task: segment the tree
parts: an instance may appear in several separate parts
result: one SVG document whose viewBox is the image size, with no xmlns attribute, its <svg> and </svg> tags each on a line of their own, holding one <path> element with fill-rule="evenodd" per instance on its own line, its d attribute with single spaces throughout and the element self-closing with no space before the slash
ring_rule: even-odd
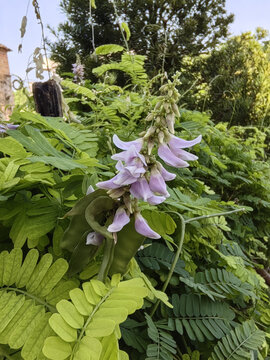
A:
<svg viewBox="0 0 270 360">
<path fill-rule="evenodd" d="M 106 0 L 98 0 L 96 9 L 91 9 L 92 16 L 90 18 L 89 0 L 62 0 L 60 6 L 67 17 L 67 21 L 59 25 L 56 34 L 58 38 L 56 42 L 51 44 L 52 58 L 61 64 L 60 71 L 70 71 L 72 62 L 75 62 L 75 54 L 79 53 L 89 70 L 93 61 L 90 55 L 94 52 L 94 46 L 111 43 L 122 44 L 123 39 L 117 23 L 123 21 L 127 23 L 131 32 L 129 43 L 129 48 L 139 54 L 147 55 L 147 70 L 151 75 L 157 73 L 160 69 L 171 73 L 180 68 L 182 58 L 186 55 L 195 55 L 213 48 L 228 35 L 228 26 L 233 20 L 233 15 L 227 15 L 225 8 L 225 0 L 116 0 L 112 1 Z"/>
<path fill-rule="evenodd" d="M 263 125 L 269 125 L 270 121 L 270 47 L 268 42 L 263 40 L 269 35 L 265 30 L 258 28 L 254 36 L 249 32 L 236 36 L 232 37 L 220 47 L 207 54 L 201 55 L 197 57 L 186 57 L 183 61 L 183 70 L 182 75 L 183 89 L 189 88 L 191 83 L 196 82 L 195 86 L 184 96 L 182 100 L 187 103 L 188 107 L 200 110 L 210 110 L 215 121 L 226 121 L 231 125 L 248 125 L 252 124 Z"/>
</svg>

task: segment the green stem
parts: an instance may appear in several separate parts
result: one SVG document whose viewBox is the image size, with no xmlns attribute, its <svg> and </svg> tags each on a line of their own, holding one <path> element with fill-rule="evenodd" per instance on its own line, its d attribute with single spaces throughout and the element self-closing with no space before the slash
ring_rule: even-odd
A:
<svg viewBox="0 0 270 360">
<path fill-rule="evenodd" d="M 8 290 L 15 291 L 15 292 L 23 294 L 28 297 L 34 300 L 38 303 L 43 305 L 49 309 L 52 313 L 56 312 L 56 308 L 55 307 L 51 305 L 39 298 L 27 292 L 17 288 L 11 287 L 6 287 L 2 289 Z"/>
<path fill-rule="evenodd" d="M 245 211 L 245 209 L 243 208 L 239 209 L 238 209 L 226 212 L 219 213 L 206 215 L 201 216 L 192 218 L 185 220 L 185 223 L 189 223 L 193 221 L 201 220 L 202 219 L 214 217 L 227 215 L 238 212 L 243 211 Z"/>
<path fill-rule="evenodd" d="M 175 255 L 173 262 L 166 280 L 162 288 L 162 292 L 165 292 L 173 274 L 175 267 L 179 259 L 182 249 L 184 241 L 185 229 L 185 221 L 182 215 L 178 214 L 181 224 L 181 231 L 179 239 L 178 248 Z M 155 304 L 150 314 L 151 318 L 153 316 L 159 305 L 160 304 L 160 300 L 158 300 Z"/>
<path fill-rule="evenodd" d="M 112 2 L 114 9 L 115 14 L 119 27 L 122 36 L 126 47 L 126 51 L 129 52 L 129 46 L 127 41 L 122 27 L 121 24 L 117 9 L 116 5 L 114 0 L 112 0 Z"/>
<path fill-rule="evenodd" d="M 115 245 L 114 240 L 107 238 L 105 238 L 104 252 L 103 257 L 102 264 L 101 264 L 97 278 L 97 280 L 104 282 L 105 282 L 107 276 L 112 263 L 113 262 Z"/>
<path fill-rule="evenodd" d="M 74 356 L 81 341 L 83 337 L 88 326 L 96 312 L 98 311 L 100 307 L 107 299 L 111 294 L 113 290 L 112 288 L 99 302 L 91 313 L 81 330 L 80 333 L 78 340 L 77 340 L 75 345 L 73 348 L 70 360 L 74 359 Z"/>
</svg>

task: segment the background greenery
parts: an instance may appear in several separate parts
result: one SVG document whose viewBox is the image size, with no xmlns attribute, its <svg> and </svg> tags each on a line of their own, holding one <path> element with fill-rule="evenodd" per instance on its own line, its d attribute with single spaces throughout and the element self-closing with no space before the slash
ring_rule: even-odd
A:
<svg viewBox="0 0 270 360">
<path fill-rule="evenodd" d="M 84 81 L 75 84 L 70 73 L 61 82 L 65 103 L 69 108 L 64 118 L 42 117 L 35 112 L 32 97 L 23 89 L 16 93 L 16 105 L 11 120 L 20 127 L 0 136 L 0 359 L 60 360 L 63 359 L 90 360 L 163 359 L 186 360 L 269 359 L 270 302 L 269 297 L 270 168 L 269 157 L 269 48 L 264 31 L 258 30 L 255 35 L 248 33 L 230 39 L 210 52 L 211 42 L 207 45 L 207 54 L 199 54 L 198 48 L 182 57 L 171 71 L 180 70 L 180 117 L 176 119 L 175 134 L 188 140 L 202 134 L 203 142 L 192 149 L 199 159 L 184 169 L 169 169 L 177 175 L 169 184 L 170 197 L 162 204 L 155 207 L 144 204 L 143 214 L 153 229 L 163 236 L 160 240 L 146 239 L 144 246 L 130 263 L 127 273 L 122 278 L 116 275 L 102 283 L 95 279 L 102 259 L 103 247 L 97 251 L 84 245 L 83 252 L 69 251 L 61 246 L 63 235 L 70 223 L 65 214 L 86 194 L 88 187 L 113 176 L 115 163 L 109 157 L 116 152 L 111 140 L 114 133 L 124 140 L 134 140 L 148 125 L 145 117 L 163 97 L 157 88 L 169 80 L 163 72 L 153 77 L 163 66 L 149 70 L 151 48 L 143 49 L 141 54 L 134 53 L 119 44 L 98 47 L 94 53 Z M 225 26 L 229 20 L 220 7 L 225 2 L 210 2 Z M 114 13 L 111 7 L 111 35 L 119 39 Z M 79 9 L 72 1 L 62 1 L 71 12 Z M 89 6 L 83 2 L 81 15 L 89 17 Z M 180 257 L 181 235 L 185 226 L 184 241 Z M 123 28 L 125 41 L 129 38 L 128 28 Z M 126 8 L 116 3 L 119 13 Z M 103 8 L 97 4 L 96 15 Z M 70 64 L 76 60 L 69 55 Z M 186 9 L 193 4 L 186 1 Z M 129 47 L 136 50 L 130 41 Z"/>
</svg>

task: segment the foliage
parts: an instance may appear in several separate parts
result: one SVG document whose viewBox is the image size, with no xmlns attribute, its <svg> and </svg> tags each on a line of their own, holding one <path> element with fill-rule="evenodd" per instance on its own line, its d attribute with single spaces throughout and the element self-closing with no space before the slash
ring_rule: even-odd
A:
<svg viewBox="0 0 270 360">
<path fill-rule="evenodd" d="M 94 230 L 91 221 L 99 217 L 99 225 L 103 231 L 110 220 L 110 207 L 100 215 L 97 202 L 92 214 L 86 213 L 87 201 L 98 194 L 102 195 L 100 203 L 108 199 L 102 190 L 86 195 L 97 182 L 112 177 L 115 163 L 109 157 L 115 150 L 110 139 L 116 131 L 122 140 L 131 141 L 147 128 L 148 113 L 167 98 L 153 91 L 153 84 L 159 81 L 159 77 L 149 80 L 143 68 L 144 58 L 122 52 L 122 58 L 96 67 L 102 82 L 91 84 L 88 80 L 78 85 L 67 79 L 62 82 L 66 101 L 80 122 L 70 123 L 60 118 L 45 118 L 35 113 L 29 104 L 18 106 L 10 119 L 20 127 L 3 134 L 0 139 L 0 282 L 2 286 L 0 292 L 0 356 L 10 359 L 97 359 L 137 360 L 150 359 L 198 360 L 267 358 L 269 351 L 270 302 L 268 285 L 260 274 L 263 269 L 268 276 L 269 260 L 270 207 L 269 174 L 269 130 L 265 128 L 235 126 L 231 127 L 223 123 L 214 124 L 207 114 L 193 111 L 180 110 L 180 118 L 176 119 L 175 134 L 187 140 L 202 134 L 203 142 L 192 149 L 198 158 L 189 168 L 173 169 L 176 178 L 169 183 L 170 197 L 157 207 L 142 202 L 142 213 L 152 229 L 163 237 L 158 240 L 147 239 L 134 258 L 126 263 L 121 274 L 106 277 L 103 282 L 96 280 L 109 245 L 119 252 L 119 243 L 126 253 L 136 235 L 128 224 L 118 235 L 118 246 L 106 241 L 99 247 L 84 245 L 88 232 Z M 107 78 L 120 69 L 129 80 L 128 87 L 113 86 Z M 23 322 L 28 315 L 37 311 L 43 315 L 28 326 Z M 115 44 L 100 48 L 96 52 L 114 52 Z M 72 243 L 64 243 L 72 231 Z M 33 345 L 33 351 L 29 356 L 29 347 Z"/>
<path fill-rule="evenodd" d="M 270 101 L 268 96 L 270 87 L 270 69 L 269 46 L 263 44 L 261 39 L 265 34 L 262 35 L 261 29 L 257 29 L 257 33 L 253 35 L 249 32 L 229 38 L 223 45 L 209 53 L 201 55 L 197 57 L 186 57 L 183 62 L 183 80 L 184 87 L 189 88 L 193 82 L 195 86 L 184 97 L 183 101 L 187 102 L 189 106 L 197 109 L 210 110 L 215 120 L 220 121 L 228 122 L 232 125 L 265 125 L 269 124 L 270 112 Z"/>
<path fill-rule="evenodd" d="M 75 62 L 75 54 L 79 53 L 85 66 L 88 78 L 93 78 L 91 70 L 95 65 L 96 60 L 92 55 L 96 47 L 106 44 L 122 44 L 121 34 L 115 21 L 115 5 L 117 10 L 117 22 L 121 20 L 121 26 L 126 34 L 130 49 L 141 55 L 147 55 L 147 72 L 152 75 L 157 73 L 162 69 L 171 74 L 179 69 L 183 55 L 196 55 L 207 49 L 213 48 L 227 35 L 228 25 L 233 21 L 233 15 L 226 15 L 224 0 L 212 1 L 197 1 L 193 0 L 183 1 L 134 1 L 128 2 L 117 0 L 113 3 L 107 0 L 100 1 L 95 9 L 89 9 L 89 0 L 63 0 L 60 4 L 62 10 L 67 17 L 68 21 L 61 23 L 55 32 L 58 40 L 51 44 L 52 58 L 60 64 L 60 72 L 71 72 L 71 64 Z"/>
</svg>

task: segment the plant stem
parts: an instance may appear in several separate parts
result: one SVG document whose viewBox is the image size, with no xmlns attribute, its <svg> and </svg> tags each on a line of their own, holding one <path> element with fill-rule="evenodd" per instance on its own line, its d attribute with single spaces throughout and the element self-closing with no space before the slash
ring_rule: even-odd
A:
<svg viewBox="0 0 270 360">
<path fill-rule="evenodd" d="M 114 9 L 115 14 L 120 30 L 126 47 L 126 51 L 129 52 L 129 46 L 124 33 L 123 29 L 121 25 L 120 19 L 117 11 L 116 5 L 114 0 L 112 0 L 112 2 Z"/>
<path fill-rule="evenodd" d="M 184 241 L 185 229 L 185 221 L 182 215 L 178 214 L 181 224 L 181 231 L 179 239 L 178 248 L 175 255 L 173 262 L 166 280 L 162 288 L 162 292 L 165 292 L 173 274 L 175 267 L 179 259 L 182 249 Z M 151 318 L 153 316 L 158 307 L 160 303 L 160 300 L 158 300 L 155 304 L 150 314 Z"/>
<path fill-rule="evenodd" d="M 219 213 L 206 215 L 201 216 L 192 218 L 185 220 L 185 223 L 189 223 L 193 221 L 201 220 L 202 219 L 214 217 L 227 215 L 238 212 L 243 211 L 245 211 L 245 208 L 240 208 L 242 209 L 231 210 L 231 211 Z"/>
</svg>

